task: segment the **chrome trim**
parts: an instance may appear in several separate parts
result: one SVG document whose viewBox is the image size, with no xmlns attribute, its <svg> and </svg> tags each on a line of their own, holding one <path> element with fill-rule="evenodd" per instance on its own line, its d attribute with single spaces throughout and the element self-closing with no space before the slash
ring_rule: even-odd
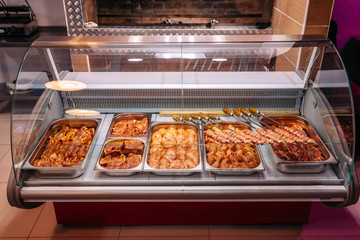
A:
<svg viewBox="0 0 360 240">
<path fill-rule="evenodd" d="M 319 42 L 330 43 L 323 35 L 211 35 L 209 36 L 79 36 L 75 37 L 61 36 L 44 36 L 37 39 L 32 46 L 36 48 L 111 48 L 119 47 L 122 44 L 128 44 L 151 43 L 155 44 L 178 43 L 246 43 L 277 42 L 298 42 L 302 43 L 313 42 Z"/>
<path fill-rule="evenodd" d="M 301 201 L 343 201 L 347 195 L 347 189 L 343 186 L 154 186 L 150 187 L 140 186 L 98 186 L 68 187 L 64 186 L 58 187 L 44 187 L 22 187 L 20 194 L 23 201 L 95 201 L 99 200 L 104 201 L 144 201 L 148 202 L 169 201 L 187 201 L 191 202 L 198 201 L 247 201 L 251 200 L 262 201 L 285 201 Z"/>
</svg>

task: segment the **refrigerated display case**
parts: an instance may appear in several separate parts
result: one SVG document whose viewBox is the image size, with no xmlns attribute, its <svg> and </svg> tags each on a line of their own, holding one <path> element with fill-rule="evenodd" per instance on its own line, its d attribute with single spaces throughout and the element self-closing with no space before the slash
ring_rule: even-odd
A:
<svg viewBox="0 0 360 240">
<path fill-rule="evenodd" d="M 19 70 L 13 97 L 11 125 L 11 147 L 13 167 L 8 186 L 8 200 L 14 206 L 24 208 L 36 207 L 44 202 L 89 202 L 148 202 L 152 203 L 171 202 L 204 202 L 210 203 L 265 202 L 300 203 L 323 202 L 331 206 L 346 206 L 356 203 L 359 195 L 357 177 L 354 168 L 355 130 L 354 113 L 350 87 L 341 59 L 331 42 L 319 36 L 263 36 L 131 36 L 109 37 L 43 37 L 35 41 L 26 53 Z M 290 132 L 280 138 L 287 142 L 246 142 L 254 152 L 257 164 L 251 167 L 244 157 L 237 166 L 229 164 L 229 159 L 223 156 L 211 163 L 207 134 L 220 134 L 219 129 L 237 134 L 247 131 L 245 137 L 270 129 L 285 129 L 290 126 L 303 124 L 316 143 L 289 141 L 297 137 Z M 248 152 L 242 148 L 241 136 L 239 142 L 229 140 L 228 134 L 219 141 L 211 141 L 217 147 L 214 154 L 229 151 L 228 156 L 232 156 L 241 149 L 243 155 Z M 79 133 L 82 126 L 93 132 L 83 154 L 79 152 L 84 143 L 76 133 L 55 143 L 64 126 Z M 235 116 L 233 108 L 258 109 L 266 116 L 254 113 L 252 117 Z M 186 123 L 186 116 L 200 113 L 217 115 L 218 120 L 197 120 L 195 115 Z M 192 135 L 195 139 L 180 151 L 178 138 L 189 139 Z M 143 145 L 126 150 L 126 146 L 137 139 Z M 143 135 L 125 135 L 127 130 L 142 131 Z M 159 130 L 159 138 L 170 143 L 161 142 L 159 149 L 155 147 Z M 288 147 L 284 156 L 277 155 L 284 145 Z M 138 165 L 130 165 L 129 157 L 137 158 Z M 82 157 L 80 163 L 70 158 L 77 154 Z M 179 165 L 169 163 L 172 158 L 178 160 Z M 223 108 L 229 108 L 232 115 L 224 113 Z M 117 123 L 125 128 L 114 130 Z M 53 146 L 50 156 L 43 156 Z M 159 151 L 158 159 L 153 156 L 154 151 Z M 60 165 L 56 159 L 65 157 Z M 168 132 L 175 140 L 164 136 Z M 244 126 L 227 129 L 237 124 Z M 220 145 L 227 149 L 219 150 Z"/>
</svg>

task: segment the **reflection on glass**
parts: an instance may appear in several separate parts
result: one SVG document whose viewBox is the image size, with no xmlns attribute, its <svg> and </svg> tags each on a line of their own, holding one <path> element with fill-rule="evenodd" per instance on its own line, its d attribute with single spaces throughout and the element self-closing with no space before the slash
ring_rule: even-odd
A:
<svg viewBox="0 0 360 240">
<path fill-rule="evenodd" d="M 73 109 L 65 111 L 65 113 L 70 115 L 85 116 L 91 116 L 98 115 L 101 113 L 98 111 L 94 110 L 78 109 Z"/>
<path fill-rule="evenodd" d="M 63 80 L 61 81 L 52 81 L 45 83 L 45 87 L 53 90 L 64 91 L 78 91 L 86 88 L 87 85 L 84 83 L 79 81 Z"/>
<path fill-rule="evenodd" d="M 155 58 L 173 59 L 179 58 L 186 59 L 202 59 L 206 58 L 205 54 L 203 53 L 181 53 L 177 52 L 175 53 L 155 53 Z"/>
<path fill-rule="evenodd" d="M 131 58 L 127 60 L 130 62 L 140 62 L 144 60 L 141 58 Z"/>
<path fill-rule="evenodd" d="M 213 58 L 212 61 L 220 62 L 224 62 L 228 60 L 225 58 Z"/>
</svg>

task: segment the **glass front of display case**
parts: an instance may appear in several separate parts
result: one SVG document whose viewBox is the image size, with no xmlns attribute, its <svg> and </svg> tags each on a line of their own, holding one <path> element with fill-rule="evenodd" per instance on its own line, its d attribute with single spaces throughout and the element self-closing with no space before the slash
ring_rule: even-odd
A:
<svg viewBox="0 0 360 240">
<path fill-rule="evenodd" d="M 327 41 L 303 41 L 294 39 L 269 41 L 255 41 L 213 36 L 211 38 L 173 37 L 153 38 L 128 37 L 110 38 L 68 38 L 36 41 L 29 49 L 19 71 L 13 100 L 12 115 L 12 156 L 17 183 L 22 186 L 84 186 L 173 187 L 174 191 L 188 191 L 186 187 L 197 186 L 200 192 L 210 189 L 226 192 L 226 187 L 243 186 L 275 186 L 283 190 L 292 186 L 346 188 L 351 179 L 355 143 L 352 99 L 345 71 L 335 48 Z M 340 195 L 334 194 L 334 200 L 341 199 Z"/>
</svg>

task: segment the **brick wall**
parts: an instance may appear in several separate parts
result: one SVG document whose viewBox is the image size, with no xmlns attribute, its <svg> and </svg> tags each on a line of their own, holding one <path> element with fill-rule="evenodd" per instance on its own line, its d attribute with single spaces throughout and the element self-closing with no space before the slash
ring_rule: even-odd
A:
<svg viewBox="0 0 360 240">
<path fill-rule="evenodd" d="M 180 21 L 184 23 L 205 23 L 214 18 L 220 21 L 220 23 L 248 23 L 253 24 L 259 22 L 270 22 L 273 4 L 273 0 L 105 0 L 95 0 L 96 6 L 90 9 L 96 8 L 98 20 L 100 24 L 152 24 L 161 23 L 167 19 L 171 18 L 176 21 Z"/>
</svg>

